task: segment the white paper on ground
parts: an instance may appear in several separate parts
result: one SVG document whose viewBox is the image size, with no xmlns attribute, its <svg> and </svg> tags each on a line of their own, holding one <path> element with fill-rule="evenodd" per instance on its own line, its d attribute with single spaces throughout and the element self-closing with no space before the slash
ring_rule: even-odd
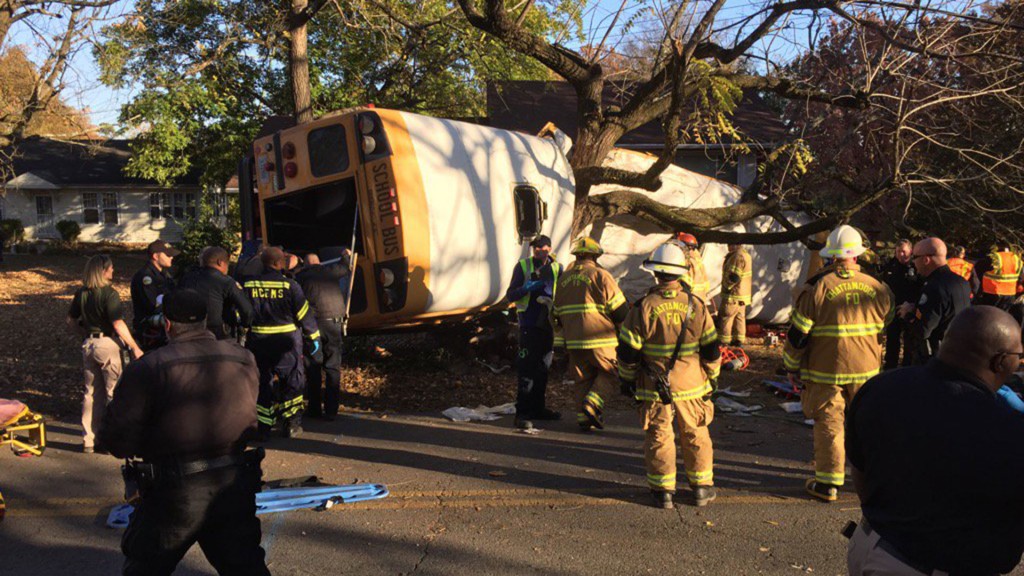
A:
<svg viewBox="0 0 1024 576">
<path fill-rule="evenodd" d="M 515 413 L 515 407 L 513 403 L 508 403 L 493 407 L 479 406 L 475 408 L 457 407 L 452 407 L 447 409 L 442 412 L 443 416 L 455 422 L 484 421 L 491 421 L 499 419 L 504 415 L 510 415 Z"/>
<path fill-rule="evenodd" d="M 800 413 L 802 410 L 801 402 L 797 401 L 789 402 L 780 403 L 779 405 L 782 409 L 788 413 Z"/>
<path fill-rule="evenodd" d="M 715 406 L 724 413 L 729 413 L 746 416 L 753 412 L 763 409 L 762 405 L 755 404 L 749 406 L 735 401 L 725 396 L 721 396 L 714 399 Z"/>
</svg>

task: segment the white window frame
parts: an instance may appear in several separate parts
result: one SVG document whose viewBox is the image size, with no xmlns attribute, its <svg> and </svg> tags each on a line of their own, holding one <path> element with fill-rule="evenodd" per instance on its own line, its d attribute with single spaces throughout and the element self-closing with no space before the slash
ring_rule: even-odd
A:
<svg viewBox="0 0 1024 576">
<path fill-rule="evenodd" d="M 35 194 L 33 199 L 36 223 L 40 228 L 50 229 L 54 228 L 55 221 L 54 206 L 54 196 L 51 194 Z M 40 207 L 39 202 L 39 198 L 48 198 L 50 203 L 50 211 L 48 215 L 41 214 L 39 210 Z"/>
<path fill-rule="evenodd" d="M 151 192 L 149 197 L 150 215 L 151 221 L 167 219 L 179 221 L 196 218 L 197 210 L 198 192 Z M 153 215 L 155 210 L 157 215 Z"/>
<path fill-rule="evenodd" d="M 97 225 L 118 225 L 120 221 L 119 213 L 120 209 L 119 197 L 117 192 L 81 192 L 82 212 L 82 220 L 83 224 Z M 90 211 L 95 211 L 95 220 L 91 220 L 89 216 Z"/>
<path fill-rule="evenodd" d="M 119 210 L 120 206 L 118 192 L 104 192 L 100 194 L 101 223 L 104 225 L 119 225 Z M 107 220 L 112 214 L 112 221 Z"/>
</svg>

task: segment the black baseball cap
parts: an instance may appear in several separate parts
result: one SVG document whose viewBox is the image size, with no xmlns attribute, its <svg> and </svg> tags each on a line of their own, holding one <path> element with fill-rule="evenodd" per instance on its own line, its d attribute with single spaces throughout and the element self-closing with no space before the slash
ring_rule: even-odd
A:
<svg viewBox="0 0 1024 576">
<path fill-rule="evenodd" d="M 181 289 L 168 294 L 163 301 L 163 314 L 169 321 L 183 323 L 195 323 L 206 320 L 207 316 L 206 299 L 196 291 L 191 289 Z"/>
<path fill-rule="evenodd" d="M 547 246 L 551 247 L 551 241 L 549 237 L 545 235 L 539 235 L 530 242 L 530 246 L 535 248 Z"/>
<path fill-rule="evenodd" d="M 147 248 L 149 254 L 151 255 L 159 253 L 165 254 L 173 258 L 181 253 L 175 248 L 165 241 L 161 240 L 157 240 L 150 243 Z"/>
</svg>

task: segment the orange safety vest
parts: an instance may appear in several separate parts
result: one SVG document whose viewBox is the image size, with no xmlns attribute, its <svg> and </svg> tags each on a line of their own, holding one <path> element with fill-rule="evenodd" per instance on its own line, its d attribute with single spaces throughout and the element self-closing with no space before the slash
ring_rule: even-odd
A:
<svg viewBox="0 0 1024 576">
<path fill-rule="evenodd" d="M 961 258 L 950 258 L 947 263 L 951 270 L 965 279 L 969 281 L 974 268 L 974 264 Z"/>
<path fill-rule="evenodd" d="M 997 252 L 990 254 L 992 269 L 985 273 L 982 280 L 982 292 L 1002 296 L 1016 296 L 1016 290 L 1022 267 L 1021 258 L 1012 252 Z"/>
</svg>

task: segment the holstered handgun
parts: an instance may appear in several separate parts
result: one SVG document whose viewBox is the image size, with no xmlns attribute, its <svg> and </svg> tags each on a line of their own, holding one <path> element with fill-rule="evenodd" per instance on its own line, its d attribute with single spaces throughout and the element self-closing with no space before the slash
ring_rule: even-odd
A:
<svg viewBox="0 0 1024 576">
<path fill-rule="evenodd" d="M 125 485 L 125 490 L 124 495 L 125 501 L 131 503 L 138 499 L 147 491 L 152 487 L 156 480 L 156 469 L 153 465 L 136 460 L 126 460 L 121 469 Z"/>
</svg>

